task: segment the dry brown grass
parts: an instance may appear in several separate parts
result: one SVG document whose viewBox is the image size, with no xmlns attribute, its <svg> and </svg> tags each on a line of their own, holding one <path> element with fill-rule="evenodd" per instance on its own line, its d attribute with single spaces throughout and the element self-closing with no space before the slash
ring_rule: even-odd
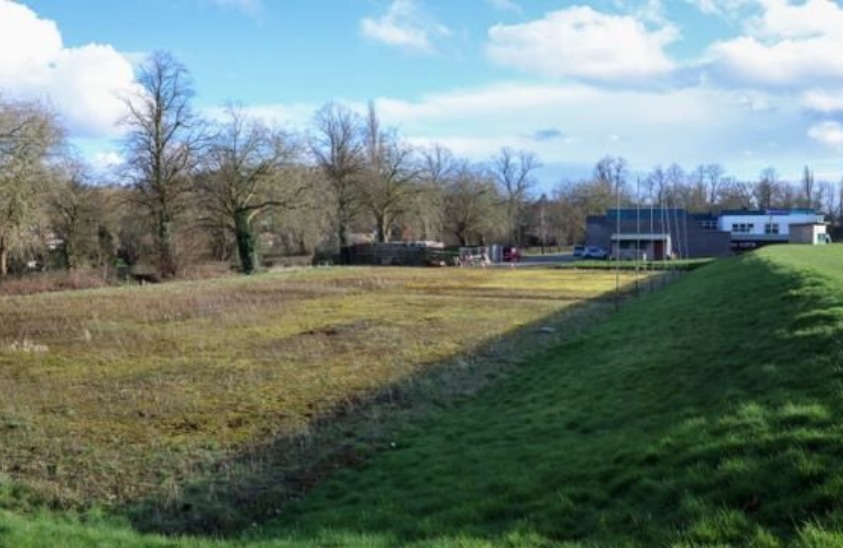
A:
<svg viewBox="0 0 843 548">
<path fill-rule="evenodd" d="M 186 487 L 201 481 L 207 499 L 208 481 L 222 483 L 249 476 L 294 477 L 304 487 L 327 468 L 355 463 L 366 448 L 318 453 L 323 462 L 314 468 L 300 461 L 315 455 L 307 450 L 318 424 L 334 422 L 347 429 L 329 443 L 376 443 L 383 430 L 372 427 L 384 409 L 370 406 L 362 417 L 370 431 L 362 436 L 359 422 L 341 420 L 368 402 L 400 399 L 404 408 L 410 392 L 441 402 L 470 392 L 521 357 L 579 328 L 588 316 L 611 306 L 599 298 L 614 287 L 615 274 L 584 271 L 350 268 L 305 270 L 253 277 L 0 298 L 0 472 L 58 506 L 133 504 L 140 500 L 183 501 Z M 258 447 L 287 452 L 297 442 L 303 450 L 290 457 L 269 456 Z M 539 332 L 540 325 L 554 326 L 553 333 Z M 578 314 L 563 314 L 574 307 Z"/>
</svg>

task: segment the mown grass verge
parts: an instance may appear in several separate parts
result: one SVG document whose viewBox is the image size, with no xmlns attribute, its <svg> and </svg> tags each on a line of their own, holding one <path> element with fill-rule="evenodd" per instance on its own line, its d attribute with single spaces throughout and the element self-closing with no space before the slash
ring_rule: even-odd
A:
<svg viewBox="0 0 843 548">
<path fill-rule="evenodd" d="M 528 354 L 582 329 L 613 307 L 604 294 L 614 287 L 614 277 L 605 274 L 483 269 L 391 269 L 363 268 L 304 271 L 239 279 L 4 298 L 0 304 L 0 507 L 34 516 L 46 508 L 78 514 L 84 521 L 103 512 L 121 515 L 138 530 L 174 533 L 231 534 L 277 515 L 289 500 L 299 497 L 335 469 L 356 465 L 389 447 L 392 428 L 476 392 Z"/>
</svg>

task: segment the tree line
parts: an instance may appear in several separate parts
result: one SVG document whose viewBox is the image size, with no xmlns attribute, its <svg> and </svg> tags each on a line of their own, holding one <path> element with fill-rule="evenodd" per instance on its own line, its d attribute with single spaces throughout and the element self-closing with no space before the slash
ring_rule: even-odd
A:
<svg viewBox="0 0 843 548">
<path fill-rule="evenodd" d="M 340 103 L 328 103 L 317 111 L 304 134 L 268 125 L 234 104 L 215 120 L 204 119 L 193 108 L 194 87 L 188 69 L 167 52 L 155 52 L 138 69 L 139 93 L 125 99 L 123 164 L 104 181 L 68 145 L 59 118 L 41 102 L 0 99 L 0 277 L 35 266 L 98 267 L 107 272 L 116 264 L 153 269 L 160 278 L 175 278 L 186 264 L 206 260 L 235 261 L 244 273 L 253 273 L 260 265 L 259 254 L 310 255 L 318 251 L 339 254 L 363 234 L 381 242 L 396 240 L 435 240 L 457 245 L 483 245 L 495 242 L 516 245 L 569 245 L 583 240 L 586 217 L 619 204 L 648 203 L 701 211 L 749 208 L 815 208 L 840 221 L 843 187 L 815 180 L 808 167 L 800 183 L 783 182 L 773 168 L 762 171 L 757 181 L 743 182 L 727 175 L 719 164 L 706 164 L 688 172 L 676 164 L 656 168 L 633 181 L 624 158 L 606 157 L 597 162 L 592 178 L 559 184 L 552 192 L 534 195 L 539 159 L 533 152 L 504 147 L 486 162 L 471 162 L 440 146 L 414 147 L 394 128 L 383 127 L 374 104 L 362 115 Z"/>
</svg>

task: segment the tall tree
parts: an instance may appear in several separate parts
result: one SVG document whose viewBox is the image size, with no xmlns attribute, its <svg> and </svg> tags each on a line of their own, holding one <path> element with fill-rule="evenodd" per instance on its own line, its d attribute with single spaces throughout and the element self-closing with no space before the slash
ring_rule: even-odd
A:
<svg viewBox="0 0 843 548">
<path fill-rule="evenodd" d="M 698 184 L 705 189 L 705 194 L 708 208 L 712 208 L 717 205 L 720 195 L 721 187 L 724 180 L 725 171 L 721 165 L 717 163 L 708 163 L 710 164 L 699 165 L 695 172 Z"/>
<path fill-rule="evenodd" d="M 336 226 L 339 246 L 342 253 L 349 245 L 349 232 L 351 224 L 361 207 L 361 197 L 359 182 L 365 167 L 365 148 L 361 135 L 363 123 L 359 116 L 347 108 L 336 103 L 328 103 L 317 112 L 313 121 L 313 137 L 310 147 L 317 166 L 321 169 L 332 192 L 336 217 Z"/>
<path fill-rule="evenodd" d="M 756 183 L 753 192 L 757 207 L 764 210 L 773 209 L 780 190 L 780 186 L 778 174 L 774 168 L 768 167 L 763 170 L 760 174 L 759 179 Z"/>
<path fill-rule="evenodd" d="M 402 142 L 395 130 L 382 130 L 374 105 L 370 102 L 369 106 L 365 132 L 366 168 L 361 181 L 361 195 L 364 206 L 372 216 L 376 226 L 376 235 L 379 242 L 389 241 L 395 221 L 409 206 L 412 195 L 418 191 L 417 183 L 420 171 L 415 158 L 415 151 L 407 144 Z"/>
<path fill-rule="evenodd" d="M 445 199 L 445 213 L 446 225 L 461 245 L 486 244 L 500 223 L 500 211 L 501 197 L 498 193 L 494 181 L 487 177 L 483 170 L 466 162 L 462 162 L 455 168 L 452 179 L 446 184 Z"/>
<path fill-rule="evenodd" d="M 104 226 L 102 200 L 95 187 L 91 184 L 89 167 L 78 157 L 69 156 L 56 165 L 54 172 L 54 182 L 48 203 L 51 221 L 50 226 L 59 244 L 58 249 L 61 253 L 64 265 L 69 270 L 74 270 L 81 265 L 86 256 L 98 257 L 101 230 Z"/>
<path fill-rule="evenodd" d="M 20 238 L 22 229 L 29 223 L 37 209 L 47 175 L 46 160 L 51 152 L 61 141 L 61 130 L 54 116 L 42 105 L 32 102 L 13 102 L 0 99 L 0 278 L 8 275 L 8 257 L 15 240 Z"/>
<path fill-rule="evenodd" d="M 204 206 L 211 215 L 207 218 L 212 224 L 220 221 L 235 237 L 242 272 L 252 274 L 257 268 L 257 254 L 254 224 L 256 219 L 274 209 L 290 209 L 299 205 L 306 183 L 290 169 L 299 150 L 290 136 L 280 131 L 270 129 L 262 123 L 248 118 L 241 108 L 229 107 L 226 113 L 227 119 L 215 133 L 208 148 L 205 173 L 197 179 L 197 186 Z"/>
<path fill-rule="evenodd" d="M 819 206 L 818 201 L 814 193 L 815 192 L 814 183 L 814 175 L 808 166 L 805 166 L 803 171 L 802 184 L 802 188 L 804 195 L 804 206 L 810 209 Z"/>
<path fill-rule="evenodd" d="M 445 220 L 445 194 L 447 187 L 454 179 L 458 166 L 458 161 L 450 150 L 438 144 L 422 151 L 418 188 L 419 192 L 413 196 L 413 209 L 412 213 L 416 226 L 415 232 L 421 240 L 437 240 L 442 238 Z"/>
<path fill-rule="evenodd" d="M 190 105 L 193 94 L 192 82 L 187 68 L 168 53 L 159 51 L 151 54 L 139 68 L 137 79 L 142 91 L 127 100 L 128 114 L 124 122 L 129 131 L 125 141 L 126 173 L 136 189 L 135 200 L 149 216 L 154 224 L 156 259 L 160 274 L 166 278 L 175 277 L 178 267 L 175 245 L 176 225 L 187 206 L 194 173 L 206 137 L 201 121 L 194 113 Z"/>
<path fill-rule="evenodd" d="M 517 151 L 505 146 L 493 159 L 491 169 L 494 177 L 503 195 L 508 236 L 513 244 L 520 245 L 523 239 L 521 232 L 521 217 L 529 191 L 535 183 L 534 172 L 542 166 L 534 153 L 525 150 Z"/>
<path fill-rule="evenodd" d="M 723 179 L 720 188 L 718 202 L 722 209 L 748 209 L 752 207 L 753 203 L 753 184 L 738 180 L 732 177 Z"/>
</svg>

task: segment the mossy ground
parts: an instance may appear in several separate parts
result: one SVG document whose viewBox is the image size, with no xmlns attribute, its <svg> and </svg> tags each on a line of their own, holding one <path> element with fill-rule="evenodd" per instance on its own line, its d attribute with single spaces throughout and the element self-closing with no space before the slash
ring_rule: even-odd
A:
<svg viewBox="0 0 843 548">
<path fill-rule="evenodd" d="M 476 390 L 537 345 L 548 345 L 557 335 L 536 333 L 536 326 L 549 322 L 555 330 L 574 331 L 612 305 L 600 298 L 616 284 L 613 274 L 540 270 L 355 268 L 307 270 L 236 279 L 0 298 L 0 489 L 0 505 L 19 511 L 46 507 L 82 511 L 92 507 L 121 509 L 143 530 L 228 532 L 276 511 L 283 503 L 273 499 L 295 497 L 337 467 L 361 461 L 381 447 L 392 416 L 427 407 Z"/>
</svg>

